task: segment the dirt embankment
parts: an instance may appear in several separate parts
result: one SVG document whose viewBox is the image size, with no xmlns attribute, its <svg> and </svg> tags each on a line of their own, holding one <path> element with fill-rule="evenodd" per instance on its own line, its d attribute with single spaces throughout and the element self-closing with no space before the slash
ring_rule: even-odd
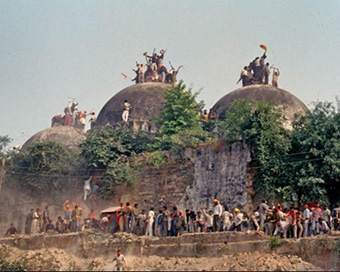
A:
<svg viewBox="0 0 340 272">
<path fill-rule="evenodd" d="M 274 271 L 321 271 L 323 270 L 309 263 L 304 261 L 299 256 L 286 256 L 275 253 L 251 252 L 246 252 L 220 257 L 182 258 L 171 257 L 147 256 L 134 256 L 130 255 L 126 256 L 127 265 L 125 270 L 134 271 Z M 115 254 L 112 254 L 96 258 L 82 258 L 75 253 L 71 253 L 61 249 L 54 248 L 26 251 L 0 244 L 0 253 L 9 262 L 18 261 L 26 264 L 26 270 L 35 271 L 106 271 L 110 271 L 114 270 L 114 265 L 111 261 Z"/>
</svg>

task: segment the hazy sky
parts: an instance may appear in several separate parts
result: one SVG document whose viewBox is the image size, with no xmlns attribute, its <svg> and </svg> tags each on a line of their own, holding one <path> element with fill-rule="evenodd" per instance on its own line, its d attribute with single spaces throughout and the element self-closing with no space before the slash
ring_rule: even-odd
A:
<svg viewBox="0 0 340 272">
<path fill-rule="evenodd" d="M 79 103 L 79 110 L 93 110 L 97 113 L 112 96 L 120 90 L 132 84 L 131 80 L 125 80 L 121 73 L 134 77 L 135 61 L 144 62 L 143 52 L 166 49 L 165 64 L 170 60 L 174 66 L 184 65 L 185 69 L 180 72 L 179 77 L 195 90 L 202 89 L 200 97 L 208 109 L 224 95 L 241 86 L 236 84 L 241 68 L 263 52 L 258 45 L 262 43 L 268 46 L 267 60 L 280 69 L 279 87 L 288 90 L 308 105 L 311 101 L 322 100 L 334 101 L 335 96 L 340 94 L 340 78 L 338 69 L 340 62 L 340 1 L 287 1 L 239 1 L 188 0 L 172 1 L 131 1 L 127 0 L 115 1 L 60 0 L 56 1 L 0 0 L 0 106 L 1 112 L 0 135 L 8 135 L 14 139 L 13 144 L 23 144 L 31 135 L 50 126 L 52 116 L 63 111 L 70 97 L 75 97 Z"/>
</svg>

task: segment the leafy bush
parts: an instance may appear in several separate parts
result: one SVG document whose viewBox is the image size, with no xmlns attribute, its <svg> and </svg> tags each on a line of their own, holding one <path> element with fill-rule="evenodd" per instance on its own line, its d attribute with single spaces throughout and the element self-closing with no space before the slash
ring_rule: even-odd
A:
<svg viewBox="0 0 340 272">
<path fill-rule="evenodd" d="M 21 181 L 21 185 L 33 191 L 39 190 L 42 191 L 64 191 L 69 188 L 68 184 L 71 183 L 69 177 L 83 174 L 82 173 L 73 171 L 80 168 L 79 153 L 66 147 L 54 142 L 46 142 L 41 143 L 33 144 L 27 149 L 13 155 L 9 164 L 11 177 L 15 179 L 19 179 Z"/>
<path fill-rule="evenodd" d="M 166 159 L 167 159 L 164 153 L 160 151 L 157 151 L 153 153 L 148 157 L 147 162 L 147 163 L 156 167 L 157 168 L 158 168 L 166 163 Z"/>
<path fill-rule="evenodd" d="M 25 263 L 17 261 L 13 262 L 9 262 L 4 259 L 0 259 L 0 271 L 27 271 L 27 269 Z"/>
<path fill-rule="evenodd" d="M 272 236 L 270 237 L 269 238 L 269 247 L 272 249 L 279 246 L 280 244 L 280 240 L 281 240 L 280 236 Z"/>
</svg>

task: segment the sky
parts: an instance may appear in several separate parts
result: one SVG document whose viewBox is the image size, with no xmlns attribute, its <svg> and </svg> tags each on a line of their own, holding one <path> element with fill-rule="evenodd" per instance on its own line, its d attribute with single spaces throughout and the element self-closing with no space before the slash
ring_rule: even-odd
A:
<svg viewBox="0 0 340 272">
<path fill-rule="evenodd" d="M 168 60 L 176 67 L 183 65 L 186 70 L 181 70 L 178 77 L 195 91 L 201 91 L 198 99 L 206 101 L 206 108 L 211 108 L 222 96 L 242 86 L 237 84 L 242 67 L 264 52 L 258 45 L 263 43 L 268 47 L 267 60 L 281 71 L 279 86 L 295 95 L 308 106 L 314 101 L 335 101 L 335 97 L 340 94 L 340 78 L 338 68 L 340 61 L 340 1 L 294 0 L 249 0 L 184 0 L 174 1 L 152 0 L 145 1 L 129 0 L 116 1 L 62 0 L 37 1 L 27 0 L 0 0 L 0 113 L 0 136 L 9 135 L 13 140 L 12 145 L 23 144 L 30 136 L 50 126 L 52 117 L 64 109 L 71 97 L 79 102 L 79 110 L 94 110 L 97 114 L 113 95 L 134 83 L 123 77 L 122 73 L 134 78 L 135 61 L 144 62 L 143 52 L 167 49 L 164 62 L 169 67 Z"/>
</svg>

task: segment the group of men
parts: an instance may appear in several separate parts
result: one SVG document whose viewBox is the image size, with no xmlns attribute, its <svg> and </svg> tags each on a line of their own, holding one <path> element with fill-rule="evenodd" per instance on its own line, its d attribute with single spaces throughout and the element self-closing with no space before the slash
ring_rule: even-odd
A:
<svg viewBox="0 0 340 272">
<path fill-rule="evenodd" d="M 78 107 L 78 103 L 76 103 L 74 99 L 71 101 L 69 101 L 68 105 L 64 109 L 64 115 L 60 114 L 55 115 L 52 119 L 52 127 L 57 126 L 71 126 L 76 127 L 85 131 L 85 128 L 87 120 L 86 119 L 88 115 L 90 118 L 89 123 L 93 124 L 96 120 L 96 117 L 95 112 L 91 111 L 90 113 L 85 112 L 87 111 L 82 111 L 78 110 L 77 105 Z"/>
<path fill-rule="evenodd" d="M 260 230 L 264 231 L 268 235 L 277 235 L 282 232 L 283 238 L 287 238 L 288 234 L 291 238 L 297 239 L 301 237 L 314 236 L 320 234 L 326 234 L 331 230 L 340 231 L 340 204 L 338 203 L 332 211 L 326 205 L 320 208 L 320 204 L 312 202 L 308 205 L 307 203 L 300 208 L 298 207 L 283 208 L 279 203 L 277 206 L 268 207 L 267 201 L 263 200 L 257 210 L 260 226 Z"/>
<path fill-rule="evenodd" d="M 319 203 L 311 202 L 309 205 L 305 204 L 301 209 L 297 207 L 285 208 L 280 204 L 269 206 L 265 199 L 251 215 L 236 208 L 231 212 L 227 206 L 222 206 L 218 200 L 214 199 L 213 208 L 208 211 L 203 205 L 201 211 L 180 210 L 176 202 L 170 211 L 166 205 L 156 213 L 153 207 L 148 212 L 144 209 L 140 209 L 137 203 L 133 206 L 121 203 L 119 208 L 114 212 L 101 215 L 98 220 L 93 209 L 82 223 L 83 213 L 79 203 L 72 204 L 67 200 L 63 205 L 64 217 L 59 216 L 55 224 L 50 217 L 49 209 L 47 205 L 42 213 L 39 208 L 31 210 L 26 219 L 25 234 L 48 233 L 60 233 L 77 232 L 89 228 L 97 227 L 106 232 L 113 233 L 118 231 L 132 233 L 140 236 L 145 235 L 163 237 L 175 237 L 187 232 L 245 231 L 249 230 L 262 231 L 269 235 L 280 235 L 284 238 L 290 237 L 294 239 L 328 233 L 331 230 L 340 231 L 340 202 L 332 211 L 326 206 L 320 207 Z M 10 236 L 19 234 L 12 223 L 6 234 Z"/>
<path fill-rule="evenodd" d="M 136 74 L 135 78 L 131 80 L 136 82 L 136 84 L 146 82 L 159 82 L 173 84 L 177 84 L 177 75 L 179 71 L 184 66 L 179 66 L 177 70 L 172 66 L 171 62 L 169 62 L 171 67 L 169 71 L 164 65 L 164 56 L 167 50 L 160 50 L 160 54 L 157 54 L 156 49 L 154 49 L 153 53 L 150 57 L 146 51 L 143 55 L 144 55 L 146 59 L 146 64 L 141 64 L 136 62 L 137 69 L 132 69 Z"/>
<path fill-rule="evenodd" d="M 63 204 L 64 216 L 65 217 L 59 216 L 55 223 L 53 221 L 50 216 L 49 206 L 46 206 L 42 212 L 40 208 L 33 209 L 27 214 L 25 224 L 25 234 L 53 233 L 60 233 L 77 232 L 81 230 L 82 226 L 82 209 L 79 203 L 73 204 L 72 207 L 68 200 Z"/>
<path fill-rule="evenodd" d="M 203 120 L 208 121 L 208 120 L 212 120 L 216 119 L 217 116 L 213 109 L 210 109 L 208 114 L 208 112 L 205 108 L 202 113 L 202 111 L 200 111 L 200 116 L 201 116 Z"/>
<path fill-rule="evenodd" d="M 267 62 L 266 64 L 266 50 L 263 55 L 261 57 L 257 57 L 251 62 L 250 62 L 248 66 L 244 66 L 243 70 L 241 72 L 240 78 L 237 83 L 238 84 L 242 79 L 242 85 L 245 86 L 256 84 L 269 84 L 269 78 L 271 71 L 273 68 L 272 85 L 274 87 L 278 87 L 278 78 L 280 74 L 280 73 L 279 69 L 274 67 L 270 67 L 270 64 Z"/>
</svg>

